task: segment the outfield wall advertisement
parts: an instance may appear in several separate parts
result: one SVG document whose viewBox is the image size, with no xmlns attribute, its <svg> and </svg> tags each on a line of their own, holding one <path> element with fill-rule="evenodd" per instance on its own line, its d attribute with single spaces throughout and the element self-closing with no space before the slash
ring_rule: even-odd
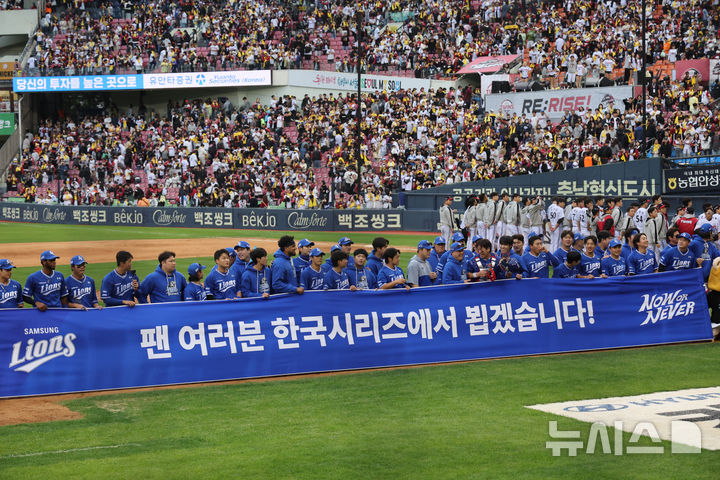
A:
<svg viewBox="0 0 720 480">
<path fill-rule="evenodd" d="M 712 332 L 700 269 L 650 275 L 592 280 L 594 289 L 578 288 L 588 280 L 566 279 L 531 279 L 384 291 L 330 291 L 221 302 L 183 302 L 90 310 L 59 309 L 43 312 L 33 309 L 8 309 L 0 314 L 0 397 L 20 396 L 295 374 L 611 348 L 712 339 Z"/>
<path fill-rule="evenodd" d="M 217 228 L 313 231 L 379 231 L 383 230 L 436 231 L 439 215 L 437 211 L 408 211 L 391 209 L 383 210 L 310 210 L 252 209 L 149 207 L 117 207 L 49 205 L 0 202 L 0 221 L 83 225 Z"/>
<path fill-rule="evenodd" d="M 358 74 L 323 71 L 299 70 L 289 70 L 288 75 L 288 85 L 292 86 L 338 90 L 357 91 L 358 83 Z M 385 91 L 392 92 L 400 90 L 417 89 L 423 88 L 427 91 L 431 86 L 431 81 L 427 79 L 420 79 L 404 77 L 396 77 L 376 75 L 361 75 L 361 90 L 370 92 Z"/>
</svg>

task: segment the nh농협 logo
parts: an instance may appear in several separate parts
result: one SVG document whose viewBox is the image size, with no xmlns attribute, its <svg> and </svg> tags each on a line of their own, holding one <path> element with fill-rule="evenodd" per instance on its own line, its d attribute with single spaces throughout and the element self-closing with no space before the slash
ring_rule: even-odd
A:
<svg viewBox="0 0 720 480">
<path fill-rule="evenodd" d="M 32 371 L 43 364 L 60 356 L 71 357 L 75 354 L 76 350 L 73 342 L 78 337 L 73 333 L 66 333 L 68 334 L 54 336 L 48 339 L 41 339 L 29 338 L 25 342 L 21 341 L 13 344 L 12 354 L 9 368 L 14 368 L 15 371 L 20 371 L 28 373 Z"/>
</svg>

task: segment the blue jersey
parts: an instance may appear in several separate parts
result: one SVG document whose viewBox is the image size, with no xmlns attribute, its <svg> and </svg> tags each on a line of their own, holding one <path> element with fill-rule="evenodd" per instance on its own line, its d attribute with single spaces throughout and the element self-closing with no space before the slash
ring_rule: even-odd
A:
<svg viewBox="0 0 720 480">
<path fill-rule="evenodd" d="M 318 271 L 315 270 L 310 266 L 302 270 L 300 284 L 305 290 L 324 290 L 324 280 L 325 274 L 322 270 Z"/>
<path fill-rule="evenodd" d="M 379 271 L 384 265 L 382 259 L 376 256 L 376 252 L 374 249 L 367 258 L 367 262 L 366 267 L 368 269 L 376 276 Z"/>
<path fill-rule="evenodd" d="M 598 277 L 602 274 L 601 262 L 601 258 L 594 254 L 592 257 L 589 256 L 582 252 L 579 268 L 581 275 L 593 275 L 594 277 Z"/>
<path fill-rule="evenodd" d="M 137 276 L 135 276 L 128 272 L 123 275 L 119 275 L 115 269 L 114 269 L 104 277 L 101 286 L 101 298 L 107 306 L 115 306 L 122 305 L 122 302 L 126 300 L 133 301 L 135 296 L 135 291 L 132 287 L 133 280 L 138 280 Z"/>
<path fill-rule="evenodd" d="M 627 262 L 630 255 L 634 250 L 629 244 L 625 243 L 626 244 L 622 244 L 621 251 L 621 257 L 623 257 L 626 261 Z"/>
<path fill-rule="evenodd" d="M 399 278 L 405 278 L 403 270 L 399 267 L 395 267 L 394 269 L 389 268 L 386 264 L 380 270 L 377 277 L 377 284 L 378 288 L 380 288 L 387 283 L 389 283 Z M 404 284 L 398 284 L 393 287 L 396 288 L 404 288 Z"/>
<path fill-rule="evenodd" d="M 236 285 L 239 286 L 244 272 L 248 266 L 248 262 L 239 263 L 235 262 L 230 266 L 229 271 L 236 279 Z M 250 269 L 252 266 L 250 263 Z"/>
<path fill-rule="evenodd" d="M 464 283 L 467 278 L 467 263 L 464 258 L 460 261 L 451 256 L 447 261 L 444 267 L 442 277 L 442 284 L 451 284 Z"/>
<path fill-rule="evenodd" d="M 496 278 L 503 279 L 513 278 L 518 274 L 522 275 L 523 270 L 521 257 L 512 252 L 504 256 L 502 253 L 497 254 L 497 259 L 495 270 Z"/>
<path fill-rule="evenodd" d="M 656 257 L 654 253 L 648 250 L 643 254 L 637 250 L 633 250 L 626 261 L 627 267 L 627 273 L 633 275 L 637 275 L 653 273 L 658 267 Z"/>
<path fill-rule="evenodd" d="M 189 282 L 185 288 L 183 298 L 186 301 L 203 301 L 207 299 L 207 295 L 204 286 L 191 282 Z"/>
<path fill-rule="evenodd" d="M 434 247 L 431 251 L 430 256 L 427 261 L 430 265 L 432 270 L 433 271 L 437 272 L 437 267 L 440 260 L 440 257 Z"/>
<path fill-rule="evenodd" d="M 620 256 L 617 260 L 612 257 L 603 258 L 601 261 L 602 269 L 602 273 L 609 277 L 618 276 L 623 276 L 627 274 L 627 265 L 625 260 Z"/>
<path fill-rule="evenodd" d="M 272 271 L 268 266 L 259 271 L 251 266 L 245 270 L 242 277 L 241 286 L 242 295 L 246 298 L 260 297 L 266 293 L 270 294 L 272 279 Z"/>
<path fill-rule="evenodd" d="M 352 268 L 345 268 L 344 271 L 348 276 L 350 284 L 355 286 L 359 289 L 367 290 L 368 289 L 377 289 L 377 281 L 376 276 L 368 266 L 358 270 L 357 264 Z"/>
<path fill-rule="evenodd" d="M 271 289 L 273 293 L 296 293 L 298 286 L 294 268 L 290 257 L 278 249 L 274 255 L 274 260 L 271 267 Z"/>
<path fill-rule="evenodd" d="M 568 267 L 565 261 L 561 263 L 553 269 L 553 278 L 576 278 L 579 273 L 578 266 Z"/>
<path fill-rule="evenodd" d="M 10 279 L 8 285 L 4 285 L 0 282 L 0 309 L 9 308 L 17 308 L 23 306 L 22 288 L 21 284 L 15 280 Z"/>
<path fill-rule="evenodd" d="M 554 256 L 558 259 L 559 263 L 561 264 L 566 261 L 568 253 L 573 250 L 572 248 L 568 251 L 565 250 L 561 247 L 554 252 Z M 555 277 L 555 275 L 552 276 Z"/>
<path fill-rule="evenodd" d="M 476 273 L 483 269 L 491 270 L 495 271 L 497 264 L 497 259 L 494 254 L 490 254 L 490 257 L 486 259 L 482 258 L 478 253 L 467 263 L 467 273 Z M 487 278 L 483 278 L 473 279 L 473 281 L 483 281 L 489 279 Z"/>
<path fill-rule="evenodd" d="M 31 298 L 36 302 L 41 302 L 49 307 L 62 308 L 61 298 L 69 295 L 66 287 L 63 274 L 55 270 L 49 277 L 41 270 L 29 275 L 22 293 L 23 297 Z"/>
<path fill-rule="evenodd" d="M 327 272 L 324 278 L 324 290 L 342 290 L 349 289 L 350 285 L 349 279 L 347 274 L 343 270 L 339 273 L 332 269 Z"/>
<path fill-rule="evenodd" d="M 707 281 L 712 267 L 712 261 L 720 255 L 717 247 L 711 242 L 707 242 L 698 236 L 695 236 L 689 246 L 689 248 L 696 257 L 704 260 L 700 267 L 702 269 L 704 280 Z"/>
<path fill-rule="evenodd" d="M 697 266 L 696 256 L 693 253 L 689 248 L 685 253 L 680 252 L 679 248 L 671 250 L 664 256 L 660 259 L 660 265 L 664 266 L 666 271 L 680 270 L 693 268 Z"/>
<path fill-rule="evenodd" d="M 311 264 L 309 255 L 305 256 L 299 255 L 299 256 L 292 258 L 291 262 L 295 271 L 298 285 L 301 285 L 301 272 Z"/>
<path fill-rule="evenodd" d="M 95 304 L 98 304 L 96 289 L 94 280 L 88 276 L 84 276 L 82 280 L 77 279 L 71 275 L 64 280 L 69 294 L 68 302 L 76 304 L 80 304 L 87 308 L 93 308 Z"/>
<path fill-rule="evenodd" d="M 554 267 L 560 264 L 555 256 L 547 252 L 541 252 L 537 257 L 531 253 L 526 253 L 521 257 L 523 268 L 523 276 L 527 278 L 534 277 L 545 278 L 549 278 L 549 269 L 551 264 Z"/>
<path fill-rule="evenodd" d="M 321 271 L 323 274 L 323 275 L 327 273 L 328 271 L 332 269 L 332 265 L 331 258 L 327 258 L 326 261 L 321 264 Z"/>
<path fill-rule="evenodd" d="M 159 265 L 155 271 L 146 276 L 138 290 L 138 298 L 140 302 L 145 303 L 149 295 L 150 303 L 161 303 L 182 301 L 184 288 L 187 284 L 187 280 L 179 272 L 175 271 L 168 274 Z"/>
<path fill-rule="evenodd" d="M 233 271 L 229 271 L 223 274 L 218 270 L 214 270 L 209 273 L 204 282 L 206 294 L 208 297 L 212 296 L 215 300 L 222 299 L 232 299 L 237 297 L 237 293 L 240 289 L 238 284 L 238 280 Z"/>
<path fill-rule="evenodd" d="M 676 245 L 672 245 L 668 244 L 660 253 L 660 257 L 662 258 L 662 256 L 663 256 L 671 250 L 674 249 L 678 248 L 677 247 Z"/>
</svg>

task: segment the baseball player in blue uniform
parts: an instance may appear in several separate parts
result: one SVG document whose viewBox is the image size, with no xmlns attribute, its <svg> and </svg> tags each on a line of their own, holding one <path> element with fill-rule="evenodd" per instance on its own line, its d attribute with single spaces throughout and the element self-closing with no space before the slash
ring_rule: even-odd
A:
<svg viewBox="0 0 720 480">
<path fill-rule="evenodd" d="M 625 242 L 622 246 L 621 255 L 627 262 L 629 257 L 633 250 L 632 246 L 634 245 L 634 237 L 640 232 L 636 229 L 632 228 L 625 231 L 623 235 Z"/>
<path fill-rule="evenodd" d="M 478 238 L 473 244 L 475 256 L 467 262 L 467 276 L 470 281 L 481 281 L 495 278 L 497 262 L 497 257 L 492 252 L 492 243 L 487 239 Z"/>
<path fill-rule="evenodd" d="M 236 254 L 236 257 L 230 268 L 234 275 L 240 280 L 244 271 L 248 266 L 250 262 L 250 252 L 251 248 L 249 243 L 245 241 L 240 241 L 235 245 L 234 250 Z"/>
<path fill-rule="evenodd" d="M 228 269 L 232 269 L 236 262 L 237 256 L 237 255 L 236 251 L 234 247 L 226 247 L 224 250 L 226 251 L 229 257 L 229 261 L 230 261 Z M 217 270 L 218 266 L 217 263 L 211 268 L 211 273 L 216 270 Z M 234 273 L 238 272 L 234 269 Z"/>
<path fill-rule="evenodd" d="M 543 242 L 542 237 L 536 235 L 528 238 L 528 243 L 530 247 L 530 251 L 522 256 L 523 274 L 524 278 L 549 278 L 549 268 L 551 264 L 555 268 L 559 263 L 556 257 L 548 252 Z"/>
<path fill-rule="evenodd" d="M 553 278 L 577 278 L 579 272 L 578 268 L 581 260 L 581 254 L 574 249 L 567 253 L 563 262 L 553 269 Z"/>
<path fill-rule="evenodd" d="M 653 273 L 657 271 L 658 267 L 658 263 L 654 252 L 649 250 L 649 242 L 647 237 L 644 233 L 633 236 L 633 243 L 634 247 L 631 251 L 626 260 L 627 270 L 628 275 L 637 275 Z"/>
<path fill-rule="evenodd" d="M 241 289 L 243 297 L 249 298 L 260 297 L 267 299 L 270 295 L 272 280 L 272 274 L 271 270 L 267 265 L 267 253 L 265 249 L 259 247 L 250 252 L 250 258 L 251 262 L 248 267 L 243 273 L 241 281 Z"/>
<path fill-rule="evenodd" d="M 293 237 L 288 235 L 283 235 L 278 241 L 279 248 L 274 255 L 274 260 L 271 267 L 271 277 L 272 281 L 271 288 L 273 293 L 295 293 L 302 294 L 304 290 L 303 286 L 298 286 L 294 268 L 290 259 L 296 254 L 296 244 Z"/>
<path fill-rule="evenodd" d="M 564 262 L 566 258 L 568 253 L 573 249 L 574 237 L 572 230 L 563 230 L 560 235 L 560 246 L 553 253 L 560 263 Z"/>
<path fill-rule="evenodd" d="M 314 248 L 309 252 L 310 264 L 301 273 L 300 285 L 306 290 L 324 290 L 324 282 L 325 272 L 322 271 L 322 259 L 325 254 L 318 248 Z"/>
<path fill-rule="evenodd" d="M 693 235 L 689 248 L 696 257 L 697 258 L 702 258 L 703 262 L 701 266 L 703 273 L 704 280 L 707 282 L 712 266 L 713 260 L 720 255 L 716 246 L 712 241 L 713 233 L 712 227 L 708 222 L 695 230 L 695 235 Z"/>
<path fill-rule="evenodd" d="M 7 259 L 0 259 L 0 309 L 13 308 L 22 308 L 24 304 L 22 293 L 22 287 L 18 281 L 11 279 L 12 273 L 12 269 L 16 267 Z"/>
<path fill-rule="evenodd" d="M 355 263 L 353 267 L 347 267 L 345 270 L 349 278 L 350 284 L 356 286 L 359 290 L 376 289 L 377 287 L 377 281 L 376 276 L 368 266 L 366 266 L 367 259 L 369 258 L 367 251 L 361 248 L 355 250 L 353 253 Z M 383 249 L 384 254 L 385 249 Z"/>
<path fill-rule="evenodd" d="M 41 253 L 41 261 L 42 269 L 28 276 L 22 293 L 24 301 L 33 305 L 41 311 L 45 311 L 49 308 L 61 308 L 67 305 L 68 290 L 65 284 L 63 275 L 55 270 L 57 256 L 51 250 L 47 250 Z"/>
<path fill-rule="evenodd" d="M 621 253 L 622 244 L 613 238 L 609 243 L 608 248 L 610 255 L 609 257 L 602 258 L 601 263 L 602 272 L 606 277 L 621 276 L 625 276 L 627 273 L 627 265 L 625 259 L 622 258 Z"/>
<path fill-rule="evenodd" d="M 432 271 L 437 272 L 437 266 L 439 262 L 441 257 L 445 252 L 446 243 L 442 235 L 435 238 L 433 244 L 433 248 L 427 261 L 430 264 Z M 441 279 L 437 277 L 433 284 L 439 284 Z"/>
<path fill-rule="evenodd" d="M 95 283 L 93 279 L 85 275 L 85 271 L 87 263 L 83 256 L 77 255 L 72 258 L 70 263 L 73 274 L 65 279 L 65 283 L 69 294 L 68 299 L 68 307 L 86 310 L 90 308 L 102 309 L 98 302 Z"/>
<path fill-rule="evenodd" d="M 443 254 L 440 258 L 437 265 L 435 270 L 439 277 L 443 278 L 443 274 L 442 276 L 444 266 L 448 260 L 451 256 L 452 252 L 448 249 Z M 452 243 L 462 243 L 464 246 L 465 238 L 462 233 L 457 232 L 452 235 Z"/>
<path fill-rule="evenodd" d="M 203 270 L 207 267 L 198 263 L 191 263 L 188 268 L 188 281 L 183 294 L 183 299 L 186 301 L 203 301 L 207 299 L 207 295 L 202 281 L 203 275 Z"/>
<path fill-rule="evenodd" d="M 702 261 L 702 259 L 698 259 L 693 252 L 689 249 L 689 245 L 692 239 L 688 233 L 683 232 L 679 235 L 677 248 L 669 251 L 660 259 L 659 271 L 669 271 L 696 268 Z"/>
<path fill-rule="evenodd" d="M 383 237 L 376 237 L 372 242 L 372 246 L 373 248 L 371 252 L 367 257 L 366 267 L 376 276 L 378 272 L 383 266 L 383 261 L 382 259 L 384 252 L 389 245 L 389 240 Z"/>
<path fill-rule="evenodd" d="M 512 278 L 521 279 L 523 272 L 521 256 L 517 255 L 513 248 L 514 236 L 502 236 L 499 240 L 500 249 L 497 253 L 497 259 L 495 273 L 497 279 L 507 279 Z M 519 248 L 522 249 L 522 241 L 519 241 Z"/>
<path fill-rule="evenodd" d="M 463 244 L 460 242 L 454 242 L 451 246 L 449 251 L 450 255 L 445 264 L 443 270 L 443 284 L 454 284 L 467 282 L 467 262 L 465 261 L 464 254 L 465 249 Z"/>
<path fill-rule="evenodd" d="M 321 268 L 323 275 L 327 273 L 332 267 L 332 264 L 331 257 L 330 257 L 326 259 L 324 263 L 322 263 Z M 333 245 L 330 250 L 330 255 L 331 255 L 336 251 L 341 251 L 341 247 L 338 245 Z"/>
<path fill-rule="evenodd" d="M 101 286 L 101 299 L 105 302 L 106 306 L 116 306 L 125 305 L 132 307 L 136 305 L 135 295 L 139 287 L 138 277 L 132 269 L 132 264 L 133 258 L 129 251 L 117 251 L 116 258 L 117 267 L 104 277 Z"/>
<path fill-rule="evenodd" d="M 292 258 L 292 264 L 295 271 L 298 284 L 301 284 L 300 279 L 301 274 L 304 269 L 310 265 L 310 259 L 309 252 L 314 248 L 315 243 L 305 238 L 305 239 L 300 240 L 297 244 L 298 253 L 297 257 Z"/>
<path fill-rule="evenodd" d="M 380 270 L 377 277 L 378 289 L 404 288 L 408 290 L 411 288 L 406 283 L 406 281 L 403 270 L 399 267 L 400 257 L 400 251 L 392 247 L 388 247 L 383 254 L 384 265 Z"/>
<path fill-rule="evenodd" d="M 150 303 L 162 303 L 182 301 L 184 298 L 183 293 L 186 286 L 187 282 L 184 276 L 176 270 L 176 257 L 174 252 L 168 251 L 164 251 L 159 254 L 158 259 L 159 264 L 155 271 L 146 276 L 140 286 L 138 292 L 139 300 L 144 303 L 149 299 Z"/>
<path fill-rule="evenodd" d="M 595 278 L 603 276 L 601 262 L 602 258 L 596 254 L 597 238 L 593 235 L 589 235 L 585 237 L 585 248 L 581 255 L 580 270 L 581 275 L 577 278 Z"/>
<path fill-rule="evenodd" d="M 352 240 L 347 237 L 343 237 L 338 241 L 338 245 L 342 248 L 340 249 L 345 252 L 348 256 L 348 266 L 352 266 L 354 264 L 354 260 L 351 255 L 352 247 L 354 243 Z"/>
<path fill-rule="evenodd" d="M 230 271 L 231 259 L 226 249 L 218 249 L 214 254 L 214 258 L 217 268 L 209 273 L 204 282 L 206 294 L 208 300 L 221 300 L 234 299 L 241 296 L 238 278 L 236 277 L 235 273 Z"/>
<path fill-rule="evenodd" d="M 358 289 L 353 285 L 351 285 L 347 274 L 344 270 L 348 265 L 349 254 L 341 250 L 333 253 L 331 257 L 333 268 L 327 272 L 324 278 L 324 290 L 348 290 L 355 291 Z"/>
</svg>

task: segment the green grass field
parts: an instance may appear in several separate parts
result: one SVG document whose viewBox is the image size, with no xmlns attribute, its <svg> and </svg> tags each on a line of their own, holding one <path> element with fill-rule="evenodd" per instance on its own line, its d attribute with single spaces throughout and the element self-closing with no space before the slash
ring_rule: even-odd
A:
<svg viewBox="0 0 720 480">
<path fill-rule="evenodd" d="M 531 404 L 717 385 L 718 344 L 703 344 L 502 360 L 309 378 L 100 396 L 66 402 L 67 406 L 86 415 L 82 420 L 0 427 L 0 479 L 89 478 L 148 478 L 399 479 L 494 478 L 549 479 L 553 478 L 634 479 L 648 478 L 715 479 L 720 461 L 719 451 L 704 451 L 699 455 L 670 454 L 669 442 L 664 442 L 665 455 L 587 455 L 582 449 L 576 457 L 553 457 L 544 444 L 549 440 L 548 421 L 557 419 L 559 430 L 579 429 L 586 440 L 590 424 L 525 408 Z M 651 445 L 649 438 L 632 445 Z M 623 433 L 625 446 L 631 434 Z"/>
</svg>

